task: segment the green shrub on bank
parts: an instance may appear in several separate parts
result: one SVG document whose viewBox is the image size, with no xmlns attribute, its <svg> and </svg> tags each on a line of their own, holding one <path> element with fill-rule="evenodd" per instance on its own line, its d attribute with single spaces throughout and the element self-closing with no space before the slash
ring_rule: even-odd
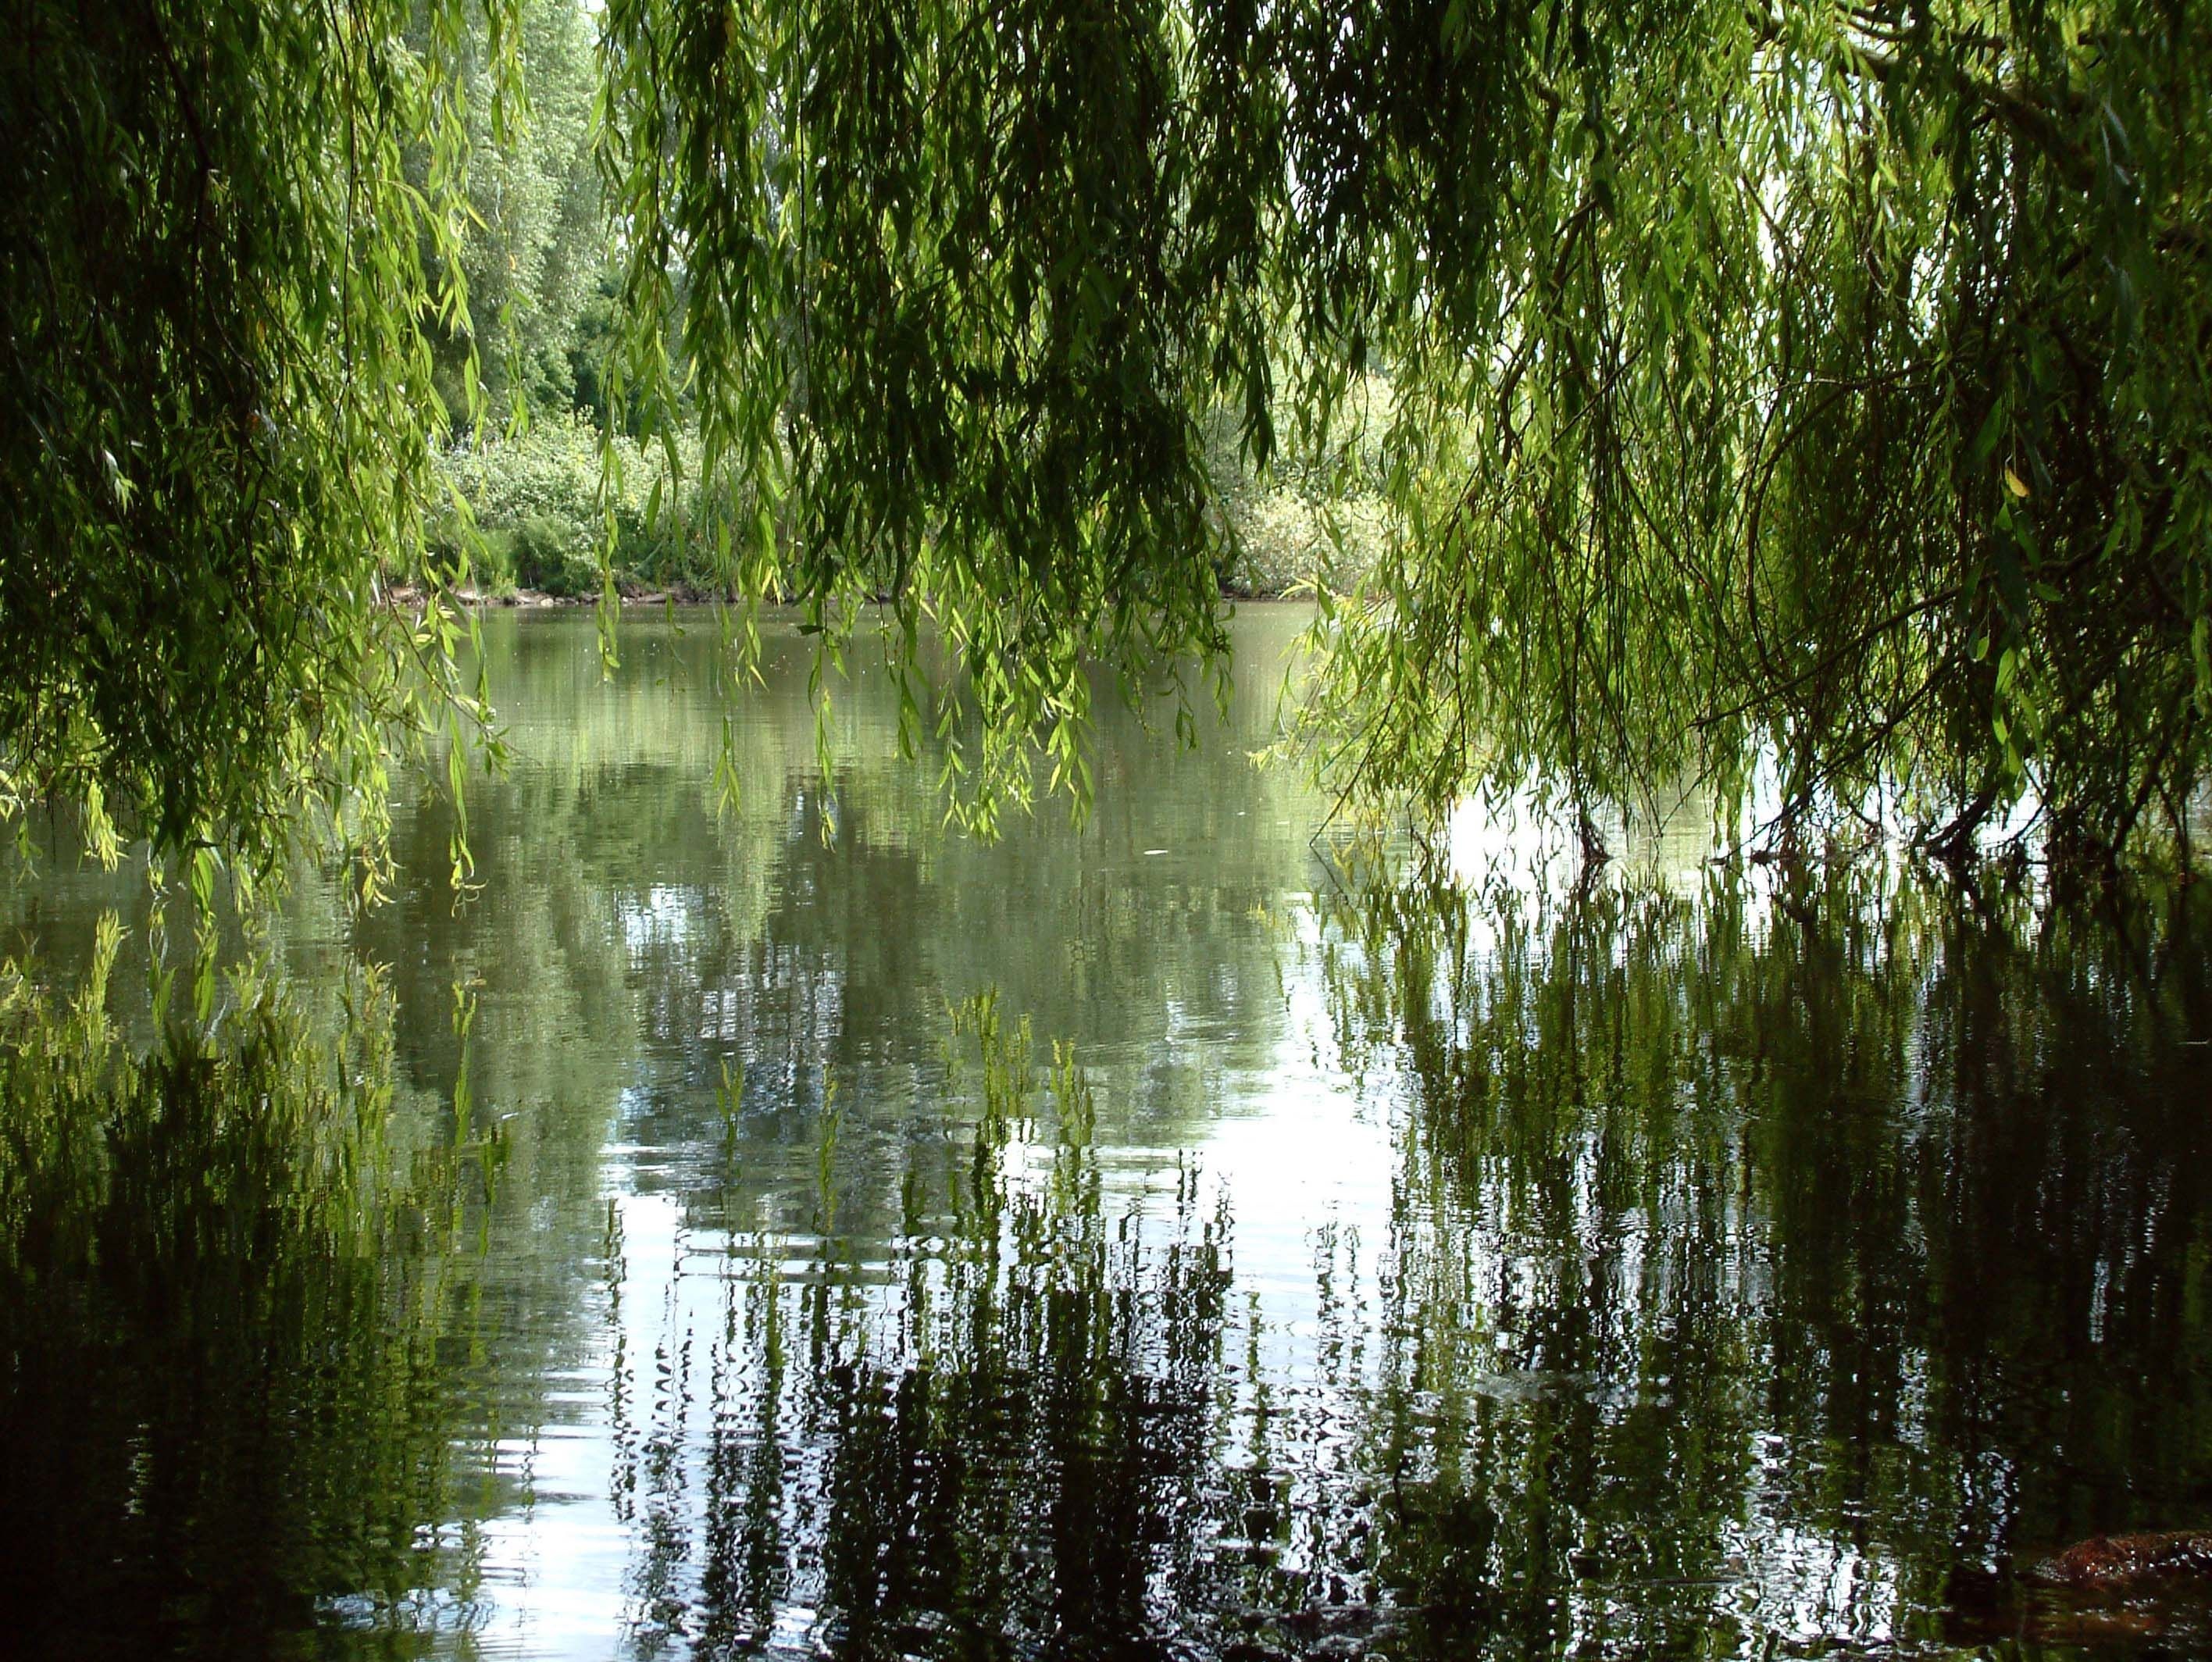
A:
<svg viewBox="0 0 2212 1662">
<path fill-rule="evenodd" d="M 614 576 L 623 586 L 719 588 L 710 543 L 697 530 L 696 489 L 688 449 L 679 449 L 679 462 L 687 464 L 681 482 L 672 488 L 665 456 L 618 436 L 613 440 L 618 476 L 609 496 L 602 496 L 601 434 L 586 421 L 572 416 L 540 416 L 521 434 L 459 446 L 439 458 L 439 469 L 453 492 L 467 502 L 483 537 L 483 551 L 472 574 L 479 591 L 504 595 L 519 586 L 563 597 L 580 597 L 599 591 L 601 551 L 611 521 Z M 458 526 L 451 513 L 433 534 L 448 548 L 458 543 Z M 660 509 L 657 524 L 652 509 L 658 491 Z"/>
<path fill-rule="evenodd" d="M 1241 409 L 1225 407 L 1212 411 L 1205 459 L 1215 499 L 1235 546 L 1218 574 L 1224 591 L 1238 597 L 1270 597 L 1321 586 L 1340 593 L 1357 590 L 1377 564 L 1387 542 L 1389 526 L 1382 437 L 1396 416 L 1393 391 L 1384 377 L 1363 375 L 1322 422 L 1284 432 L 1273 453 L 1257 464 L 1245 446 Z"/>
<path fill-rule="evenodd" d="M 670 488 L 665 456 L 618 436 L 614 441 L 619 476 L 610 500 L 601 498 L 600 434 L 587 421 L 572 416 L 540 416 L 522 434 L 456 446 L 438 459 L 448 486 L 469 504 L 483 537 L 471 576 L 477 591 L 502 597 L 520 588 L 569 599 L 595 595 L 601 586 L 600 558 L 611 514 L 614 579 L 621 588 L 717 592 L 723 585 L 702 522 L 688 451 L 678 451 L 687 467 L 680 485 Z M 1220 500 L 1238 539 L 1237 557 L 1220 575 L 1226 591 L 1245 597 L 1274 597 L 1318 580 L 1344 588 L 1372 565 L 1384 525 L 1379 499 L 1358 494 L 1327 509 L 1322 494 L 1293 476 L 1261 481 L 1225 451 L 1220 460 Z M 434 533 L 449 549 L 459 541 L 451 516 Z M 657 523 L 651 511 L 656 488 L 662 500 Z"/>
<path fill-rule="evenodd" d="M 580 598 L 599 591 L 600 568 L 591 536 L 582 525 L 557 513 L 538 513 L 526 519 L 513 536 L 514 579 L 520 586 L 562 598 Z"/>
<path fill-rule="evenodd" d="M 598 435 L 580 422 L 541 417 L 517 438 L 489 438 L 478 445 L 459 446 L 441 458 L 441 470 L 469 503 L 483 529 L 514 531 L 528 519 L 550 515 L 580 526 L 598 523 L 600 466 Z"/>
<path fill-rule="evenodd" d="M 482 533 L 482 546 L 471 572 L 474 587 L 482 593 L 505 598 L 517 588 L 514 548 L 515 532 L 496 529 Z"/>
<path fill-rule="evenodd" d="M 1225 494 L 1224 513 L 1237 539 L 1236 558 L 1221 573 L 1222 587 L 1231 595 L 1246 597 L 1276 597 L 1317 585 L 1340 591 L 1356 588 L 1379 558 L 1387 533 L 1387 508 L 1379 495 L 1362 494 L 1330 505 L 1292 487 L 1249 484 Z"/>
</svg>

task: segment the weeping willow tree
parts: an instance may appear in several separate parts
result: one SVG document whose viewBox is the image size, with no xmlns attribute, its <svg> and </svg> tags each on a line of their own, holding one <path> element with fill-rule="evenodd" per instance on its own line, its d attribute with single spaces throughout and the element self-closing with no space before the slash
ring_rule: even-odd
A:
<svg viewBox="0 0 2212 1662">
<path fill-rule="evenodd" d="M 833 657 L 884 597 L 911 733 L 940 725 L 953 797 L 982 821 L 1040 777 L 1084 792 L 1092 668 L 1198 692 L 1225 653 L 1217 573 L 1232 551 L 1204 457 L 1225 409 L 1252 464 L 1337 443 L 1355 393 L 1380 381 L 1393 543 L 1370 580 L 1324 605 L 1314 749 L 1370 805 L 1542 781 L 1563 806 L 1632 800 L 1687 777 L 1772 785 L 1788 824 L 1896 803 L 1946 849 L 2032 799 L 2067 846 L 2118 850 L 2160 822 L 2185 830 L 2212 710 L 2203 471 L 2212 17 L 2185 0 L 1557 3 L 997 0 L 608 0 L 599 142 L 628 325 L 610 369 L 611 402 L 666 443 L 696 425 L 708 529 L 740 591 L 798 599 Z M 365 573 L 416 537 L 422 311 L 465 299 L 428 291 L 400 230 L 437 208 L 400 188 L 399 151 L 453 127 L 447 56 L 400 48 L 399 7 L 217 9 L 185 51 L 159 0 L 90 15 L 19 0 L 7 71 L 9 269 L 59 277 L 9 285 L 9 427 L 4 636 L 20 662 L 0 724 L 17 779 L 107 790 L 166 836 L 248 827 L 301 777 L 359 782 L 403 676 L 360 671 L 359 640 L 390 640 Z M 950 640 L 959 676 L 933 685 L 915 668 L 925 623 Z M 249 488 L 270 453 L 283 508 Z M 438 684 L 451 640 L 424 643 Z"/>
<path fill-rule="evenodd" d="M 1284 435 L 1314 437 L 1370 370 L 1393 387 L 1385 464 L 1398 534 L 1373 583 L 1327 611 L 1316 738 L 1362 795 L 1439 807 L 1468 789 L 1548 779 L 1577 807 L 1705 774 L 1732 786 L 1771 766 L 1786 817 L 1856 807 L 1879 787 L 1955 845 L 2029 792 L 2073 838 L 2117 847 L 2154 812 L 2180 824 L 2205 757 L 2208 664 L 2204 492 L 2208 17 L 2192 6 L 1594 4 L 866 5 L 688 7 L 636 0 L 609 8 L 611 154 L 630 223 L 633 316 L 654 318 L 680 300 L 709 451 L 757 499 L 797 503 L 787 546 L 760 532 L 757 557 L 825 610 L 880 589 L 952 622 L 991 733 L 1045 729 L 1072 755 L 1088 655 L 1136 676 L 1169 652 L 1218 650 L 1211 571 L 1223 532 L 1194 459 L 1202 412 L 1226 402 L 1260 462 Z M 658 339 L 638 338 L 631 373 L 656 385 Z"/>
<path fill-rule="evenodd" d="M 1480 21 L 1466 51 L 1516 38 L 1480 90 L 1447 72 L 1421 104 L 1318 130 L 1388 134 L 1336 176 L 1311 167 L 1323 246 L 1350 273 L 1392 273 L 1333 330 L 1334 285 L 1309 286 L 1320 331 L 1358 343 L 1360 318 L 1376 315 L 1406 398 L 1396 435 L 1406 528 L 1373 591 L 1346 608 L 1328 675 L 1328 743 L 1375 786 L 1408 786 L 1433 804 L 1465 786 L 1550 772 L 1571 798 L 1630 798 L 1692 772 L 1732 785 L 1771 763 L 1784 825 L 1891 795 L 1942 852 L 1961 852 L 1992 815 L 2032 797 L 2065 850 L 2112 852 L 2158 817 L 2185 840 L 2212 707 L 2203 462 L 2206 419 L 2208 13 L 2200 6 L 1857 5 L 1623 9 L 1602 19 L 1577 6 Z M 1387 50 L 1360 78 L 1406 85 Z"/>
<path fill-rule="evenodd" d="M 465 314 L 457 253 L 467 132 L 462 0 L 221 0 L 8 1 L 0 66 L 0 808 L 45 798 L 82 806 L 88 840 L 112 853 L 118 834 L 143 834 L 164 851 L 217 850 L 264 865 L 306 825 L 376 850 L 392 739 L 437 723 L 474 725 L 481 710 L 453 667 L 463 623 L 439 597 L 457 575 L 428 561 L 422 536 L 431 438 L 446 422 L 433 383 L 433 327 Z M 428 609 L 394 604 L 387 576 L 433 594 Z M 448 276 L 425 277 L 425 246 Z"/>
</svg>

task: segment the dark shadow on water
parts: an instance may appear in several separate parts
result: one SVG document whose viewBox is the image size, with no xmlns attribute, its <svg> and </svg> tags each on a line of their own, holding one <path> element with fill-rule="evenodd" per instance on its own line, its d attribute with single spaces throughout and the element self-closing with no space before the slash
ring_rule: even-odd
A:
<svg viewBox="0 0 2212 1662">
<path fill-rule="evenodd" d="M 263 989 L 205 1028 L 179 1020 L 152 1053 L 133 1053 L 102 1010 L 103 951 L 86 996 L 70 1004 L 12 986 L 0 1077 L 0 1610 L 9 1655 L 258 1655 L 306 1643 L 340 1594 L 363 1604 L 402 1606 L 428 1587 L 467 1588 L 471 1573 L 455 1481 L 456 1395 L 469 1374 L 471 1221 L 496 1162 L 496 1144 L 483 1139 L 407 1150 L 391 1143 L 389 1010 L 373 981 L 356 985 L 346 1021 L 319 1031 L 285 998 Z"/>
</svg>

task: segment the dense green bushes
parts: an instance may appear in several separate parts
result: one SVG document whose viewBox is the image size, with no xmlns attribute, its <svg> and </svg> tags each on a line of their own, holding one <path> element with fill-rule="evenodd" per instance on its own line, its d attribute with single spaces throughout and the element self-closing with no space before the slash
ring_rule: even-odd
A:
<svg viewBox="0 0 2212 1662">
<path fill-rule="evenodd" d="M 618 590 L 672 590 L 705 594 L 726 591 L 710 538 L 715 517 L 700 514 L 693 446 L 678 446 L 684 476 L 672 486 L 665 455 L 619 436 L 613 440 L 620 477 L 609 502 L 601 500 L 601 434 L 581 416 L 541 416 L 522 434 L 457 446 L 441 456 L 438 465 L 447 488 L 467 503 L 483 540 L 469 573 L 477 591 L 503 597 L 520 589 L 568 599 L 599 593 L 610 507 L 612 514 L 612 575 Z M 1334 499 L 1328 486 L 1292 470 L 1276 468 L 1262 477 L 1225 446 L 1211 458 L 1224 514 L 1235 534 L 1236 557 L 1219 574 L 1230 593 L 1255 597 L 1280 596 L 1322 575 L 1341 585 L 1371 566 L 1385 532 L 1381 497 L 1357 490 Z M 433 539 L 450 560 L 460 548 L 459 513 L 449 507 L 437 521 Z M 662 499 L 657 523 L 652 511 L 656 490 Z"/>
<path fill-rule="evenodd" d="M 602 589 L 602 558 L 611 527 L 612 575 L 618 587 L 719 591 L 723 585 L 700 525 L 696 483 L 687 470 L 672 482 L 665 455 L 618 436 L 612 440 L 617 478 L 602 491 L 601 435 L 579 416 L 545 416 L 517 435 L 459 446 L 441 455 L 437 464 L 450 493 L 466 503 L 483 537 L 483 554 L 470 573 L 478 591 L 503 595 L 519 587 L 567 598 L 592 595 Z M 461 547 L 459 513 L 449 506 L 434 527 L 434 538 L 450 559 Z M 688 462 L 689 446 L 679 446 L 678 463 Z"/>
</svg>

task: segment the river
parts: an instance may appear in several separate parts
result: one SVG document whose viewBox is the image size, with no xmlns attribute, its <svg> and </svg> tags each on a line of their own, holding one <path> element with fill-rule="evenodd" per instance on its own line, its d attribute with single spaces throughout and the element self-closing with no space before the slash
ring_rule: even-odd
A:
<svg viewBox="0 0 2212 1662">
<path fill-rule="evenodd" d="M 817 736 L 805 639 L 771 623 L 758 685 L 726 695 L 703 614 L 631 617 L 609 679 L 586 615 L 491 616 L 485 649 L 514 759 L 468 791 L 469 893 L 453 891 L 452 805 L 409 774 L 396 803 L 392 897 L 359 913 L 303 871 L 269 915 L 196 948 L 180 907 L 149 947 L 146 883 L 41 852 L 0 888 L 11 1037 L 0 1160 L 0 1618 L 20 1655 L 1269 1658 L 1929 1653 L 1999 1643 L 2212 1647 L 2212 1623 L 2167 1603 L 2054 1610 L 2008 1580 L 2022 1558 L 2100 1529 L 2212 1525 L 2212 909 L 2201 884 L 2095 909 L 1921 885 L 1887 865 L 1810 872 L 1709 867 L 1696 840 L 1648 840 L 1597 882 L 1376 889 L 1322 828 L 1329 807 L 1292 769 L 1260 764 L 1301 612 L 1254 606 L 1236 622 L 1236 691 L 1192 749 L 1107 703 L 1087 822 L 1048 803 L 988 844 L 945 827 L 933 745 L 902 755 L 896 690 L 857 658 Z"/>
</svg>

